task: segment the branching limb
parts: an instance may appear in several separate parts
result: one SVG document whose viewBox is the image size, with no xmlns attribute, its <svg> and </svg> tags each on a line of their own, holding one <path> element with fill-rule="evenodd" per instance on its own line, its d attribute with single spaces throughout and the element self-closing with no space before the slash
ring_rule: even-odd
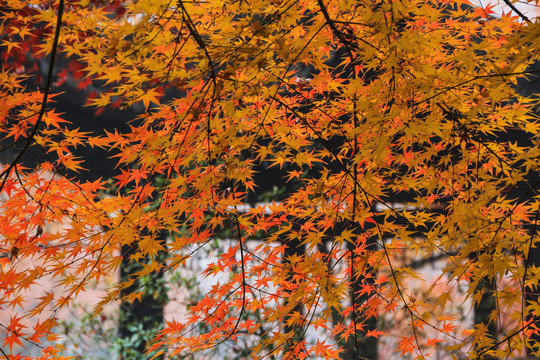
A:
<svg viewBox="0 0 540 360">
<path fill-rule="evenodd" d="M 3 190 L 11 172 L 20 160 L 25 152 L 34 141 L 34 138 L 38 130 L 41 123 L 47 107 L 48 99 L 51 87 L 52 87 L 52 81 L 54 68 L 60 33 L 62 25 L 62 19 L 64 7 L 64 0 L 59 0 L 57 19 L 50 57 L 50 61 L 45 86 L 43 92 L 43 96 L 40 110 L 38 114 L 38 117 L 31 132 L 26 141 L 23 147 L 16 157 L 8 167 L 7 169 L 3 170 L 0 175 L 3 179 L 0 185 L 0 191 Z"/>
</svg>

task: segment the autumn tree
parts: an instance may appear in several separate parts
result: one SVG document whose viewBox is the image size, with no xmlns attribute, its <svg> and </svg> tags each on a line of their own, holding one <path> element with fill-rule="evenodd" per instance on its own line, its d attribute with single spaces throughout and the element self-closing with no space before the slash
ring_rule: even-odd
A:
<svg viewBox="0 0 540 360">
<path fill-rule="evenodd" d="M 536 348 L 538 298 L 531 297 L 540 276 L 531 255 L 536 243 L 538 211 L 538 123 L 533 111 L 538 99 L 522 96 L 516 88 L 537 71 L 527 69 L 538 56 L 538 21 L 518 11 L 509 0 L 501 17 L 490 17 L 492 6 L 474 7 L 464 1 L 401 0 L 397 1 L 169 1 L 34 1 L 7 0 L 1 10 L 0 131 L 4 148 L 15 154 L 1 169 L 1 309 L 12 314 L 6 329 L 4 358 L 22 358 L 10 352 L 14 344 L 43 343 L 43 358 L 62 358 L 62 347 L 55 332 L 57 314 L 77 298 L 89 283 L 115 272 L 127 258 L 139 267 L 134 276 L 120 280 L 95 308 L 96 315 L 107 303 L 137 301 L 142 294 L 133 285 L 150 274 L 175 272 L 196 252 L 226 233 L 231 245 L 201 275 L 221 279 L 183 318 L 168 321 L 147 351 L 168 356 L 205 352 L 222 343 L 264 335 L 249 348 L 251 358 L 336 358 L 346 353 L 358 358 L 365 339 L 391 337 L 398 355 L 423 358 L 433 351 L 458 352 L 471 359 L 512 356 Z M 60 82 L 74 80 L 94 90 L 87 103 L 99 112 L 112 107 L 141 108 L 141 115 L 124 131 L 90 132 L 71 127 L 75 121 L 51 109 Z M 491 320 L 507 319 L 499 338 L 488 337 L 490 323 L 458 324 L 450 304 L 461 302 L 458 286 L 471 306 L 482 298 L 482 284 L 491 284 L 495 305 L 488 313 Z M 106 180 L 82 181 L 72 174 L 85 171 L 85 158 L 76 155 L 81 148 L 103 149 L 114 159 L 118 173 L 112 180 L 118 191 L 105 197 Z M 256 192 L 264 172 L 279 168 L 289 189 L 279 201 L 246 207 L 247 196 Z M 443 275 L 435 281 L 423 279 L 408 260 L 435 257 L 444 262 Z M 390 316 L 403 322 L 403 330 L 397 336 L 374 320 Z M 25 294 L 47 279 L 56 285 L 33 302 Z M 44 160 L 30 169 L 22 160 L 32 151 Z M 40 79 L 28 64 L 45 64 L 46 76 Z M 428 289 L 423 294 L 410 291 L 414 280 Z M 50 231 L 50 224 L 61 224 L 62 231 Z M 507 134 L 518 131 L 520 142 Z"/>
</svg>

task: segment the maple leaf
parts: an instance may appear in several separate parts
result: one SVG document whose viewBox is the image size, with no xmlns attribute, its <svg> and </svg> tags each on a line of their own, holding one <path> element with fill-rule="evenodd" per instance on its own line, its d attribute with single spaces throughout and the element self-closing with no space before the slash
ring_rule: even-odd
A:
<svg viewBox="0 0 540 360">
<path fill-rule="evenodd" d="M 368 330 L 368 333 L 367 331 L 366 336 L 372 336 L 376 338 L 378 338 L 380 336 L 387 335 L 387 332 L 383 331 L 373 330 Z"/>
<path fill-rule="evenodd" d="M 409 337 L 400 337 L 400 341 L 399 339 L 398 344 L 397 350 L 401 352 L 400 356 L 404 356 L 409 353 L 411 354 L 417 349 L 415 336 L 411 336 Z"/>
<path fill-rule="evenodd" d="M 447 322 L 445 322 L 442 328 L 443 332 L 447 333 L 451 333 L 456 331 L 456 327 L 455 324 Z"/>
<path fill-rule="evenodd" d="M 9 11 L 0 13 L 0 28 L 4 33 L 0 78 L 0 137 L 3 149 L 15 154 L 0 170 L 0 286 L 4 292 L 0 305 L 21 312 L 11 326 L 22 335 L 7 334 L 5 346 L 21 345 L 21 335 L 55 343 L 43 350 L 43 358 L 61 358 L 60 340 L 54 333 L 54 321 L 36 323 L 33 336 L 21 327 L 25 320 L 53 306 L 57 315 L 91 285 L 120 272 L 124 274 L 96 307 L 95 314 L 119 297 L 126 301 L 121 311 L 153 298 L 160 310 L 166 297 L 159 294 L 176 270 L 212 282 L 206 296 L 190 305 L 180 322 L 167 322 L 150 349 L 173 355 L 211 356 L 211 349 L 241 343 L 252 357 L 339 358 L 336 343 L 353 337 L 395 346 L 402 358 L 442 342 L 431 331 L 451 333 L 467 357 L 491 343 L 487 324 L 505 320 L 505 334 L 535 337 L 535 330 L 522 330 L 524 300 L 531 298 L 540 280 L 536 262 L 538 200 L 534 190 L 538 175 L 538 98 L 524 98 L 515 84 L 527 90 L 537 70 L 527 70 L 538 50 L 536 23 L 523 14 L 493 17 L 494 5 L 473 8 L 467 1 L 398 0 L 390 6 L 365 3 L 359 12 L 357 0 L 288 2 L 279 0 L 227 3 L 217 0 L 199 2 L 131 1 L 64 3 L 9 0 Z M 78 89 L 99 119 L 118 118 L 104 129 L 93 128 L 66 111 L 50 110 L 53 96 L 66 89 L 55 101 Z M 494 293 L 498 303 L 472 331 L 462 333 L 456 312 L 475 309 L 465 298 L 480 303 Z M 96 147 L 107 153 L 105 176 L 96 165 L 85 175 L 81 173 L 86 151 Z M 522 353 L 525 343 L 496 335 L 505 354 Z M 370 359 L 377 354 L 377 346 L 356 347 L 354 357 Z M 46 279 L 55 283 L 55 293 L 39 288 Z M 45 162 L 33 169 L 22 165 L 35 158 Z M 27 301 L 29 290 L 39 290 L 37 302 Z M 527 311 L 538 312 L 538 301 L 529 301 Z M 205 265 L 197 267 L 193 260 L 201 258 Z"/>
<path fill-rule="evenodd" d="M 20 321 L 23 319 L 20 317 L 12 316 L 10 319 L 9 324 L 6 329 L 7 332 L 5 337 L 3 340 L 3 346 L 8 346 L 11 352 L 13 345 L 17 345 L 22 346 L 22 337 L 26 335 L 22 331 L 25 327 Z"/>
<path fill-rule="evenodd" d="M 138 100 L 143 102 L 145 109 L 149 109 L 150 103 L 158 104 L 159 103 L 159 99 L 161 96 L 161 94 L 154 90 L 147 90 L 143 91 L 140 91 L 143 93 L 137 97 Z"/>
<path fill-rule="evenodd" d="M 69 122 L 61 117 L 62 114 L 56 113 L 55 113 L 53 109 L 44 115 L 43 120 L 48 127 L 50 127 L 59 128 L 59 124 L 62 123 L 67 123 Z"/>
</svg>

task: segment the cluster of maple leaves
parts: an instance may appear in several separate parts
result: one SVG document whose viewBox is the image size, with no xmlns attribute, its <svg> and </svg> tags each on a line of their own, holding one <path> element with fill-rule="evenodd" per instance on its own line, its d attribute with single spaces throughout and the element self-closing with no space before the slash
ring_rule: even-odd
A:
<svg viewBox="0 0 540 360">
<path fill-rule="evenodd" d="M 529 255 L 536 242 L 538 214 L 539 124 L 532 110 L 538 99 L 521 97 L 515 86 L 532 74 L 527 69 L 538 57 L 539 23 L 521 14 L 512 16 L 509 8 L 499 17 L 490 16 L 490 8 L 473 7 L 464 0 L 236 0 L 182 1 L 4 0 L 0 8 L 0 134 L 2 150 L 12 149 L 16 155 L 0 168 L 0 310 L 13 312 L 2 345 L 55 343 L 56 314 L 84 292 L 87 284 L 116 272 L 122 261 L 119 250 L 123 246 L 137 246 L 131 261 L 146 259 L 136 278 L 159 271 L 174 272 L 191 256 L 184 249 L 199 249 L 228 231 L 236 243 L 203 273 L 206 277 L 221 273 L 227 280 L 217 285 L 191 310 L 187 318 L 168 322 L 149 350 L 170 355 L 203 351 L 230 339 L 253 336 L 263 327 L 245 315 L 257 311 L 266 323 L 264 340 L 253 346 L 251 358 L 339 358 L 339 339 L 358 338 L 370 317 L 399 316 L 409 329 L 395 340 L 399 354 L 422 358 L 435 348 L 459 351 L 474 359 L 486 354 L 502 357 L 521 353 L 536 330 L 540 301 L 526 302 L 526 297 L 535 290 L 540 274 Z M 50 109 L 56 88 L 67 80 L 92 89 L 87 103 L 99 112 L 112 107 L 144 106 L 144 110 L 127 132 L 86 133 L 67 126 L 72 120 Z M 492 322 L 504 315 L 512 319 L 495 340 L 487 336 L 484 323 L 458 331 L 447 304 L 457 300 L 457 288 L 465 286 L 465 297 L 478 302 L 477 286 L 487 278 L 495 284 Z M 402 261 L 404 248 L 415 256 L 445 255 L 442 280 L 449 288 L 437 302 L 408 294 L 407 284 L 418 275 Z M 77 147 L 103 148 L 112 153 L 120 173 L 113 181 L 118 191 L 106 197 L 107 179 L 85 183 L 65 174 L 85 169 L 85 159 L 73 155 Z M 246 195 L 256 191 L 255 172 L 278 166 L 291 190 L 278 202 L 246 208 Z M 47 159 L 36 168 L 26 168 L 20 160 L 28 149 L 36 149 Z M 135 278 L 114 286 L 95 308 L 96 313 L 132 284 Z M 36 303 L 24 297 L 44 279 L 55 283 L 54 289 L 43 293 Z M 314 329 L 324 335 L 315 343 L 296 340 L 299 330 L 303 334 Z M 62 358 L 62 345 L 43 347 L 43 358 Z M 292 242 L 305 246 L 305 251 L 287 255 Z M 509 128 L 519 132 L 519 142 L 508 139 Z M 363 335 L 384 337 L 384 328 Z M 247 247 L 246 241 L 257 238 L 257 247 Z M 157 259 L 161 251 L 168 253 L 166 262 Z M 407 206 L 396 206 L 396 199 L 405 199 Z M 51 224 L 61 224 L 61 231 L 51 231 Z M 39 319 L 33 326 L 24 322 L 32 317 Z M 5 358 L 23 358 L 3 351 Z M 194 331 L 202 323 L 208 331 Z M 172 88 L 175 97 L 163 97 Z M 162 233 L 172 234 L 163 242 Z"/>
</svg>

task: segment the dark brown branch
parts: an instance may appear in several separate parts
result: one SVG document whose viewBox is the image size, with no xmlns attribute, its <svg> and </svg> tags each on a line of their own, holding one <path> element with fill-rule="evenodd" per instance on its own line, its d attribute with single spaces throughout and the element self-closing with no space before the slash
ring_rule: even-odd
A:
<svg viewBox="0 0 540 360">
<path fill-rule="evenodd" d="M 522 13 L 508 0 L 503 0 L 505 4 L 511 8 L 517 15 L 525 21 L 529 23 L 532 23 L 530 19 Z"/>
<path fill-rule="evenodd" d="M 57 20 L 50 58 L 50 59 L 46 82 L 44 89 L 41 107 L 35 124 L 23 147 L 11 164 L 0 175 L 0 176 L 4 178 L 0 186 L 0 191 L 2 191 L 13 168 L 18 164 L 24 153 L 32 143 L 41 123 L 46 110 L 49 95 L 52 84 L 52 80 L 54 68 L 60 33 L 62 25 L 62 20 L 64 5 L 64 0 L 59 0 Z"/>
</svg>

